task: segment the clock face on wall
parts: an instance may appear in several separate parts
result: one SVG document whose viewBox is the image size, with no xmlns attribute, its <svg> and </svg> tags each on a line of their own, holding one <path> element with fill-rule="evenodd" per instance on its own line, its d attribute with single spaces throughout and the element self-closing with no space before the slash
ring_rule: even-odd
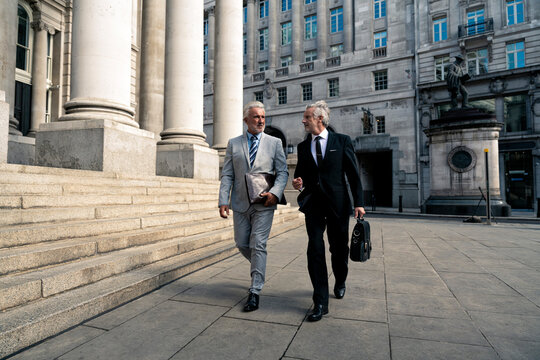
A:
<svg viewBox="0 0 540 360">
<path fill-rule="evenodd" d="M 448 163 L 452 170 L 462 173 L 471 170 L 476 164 L 476 156 L 473 150 L 465 146 L 460 146 L 451 150 L 448 155 L 447 159 Z"/>
</svg>

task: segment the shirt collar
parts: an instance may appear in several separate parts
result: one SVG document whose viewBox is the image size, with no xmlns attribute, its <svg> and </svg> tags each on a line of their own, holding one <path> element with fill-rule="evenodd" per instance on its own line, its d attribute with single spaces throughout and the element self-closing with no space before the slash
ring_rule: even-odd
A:
<svg viewBox="0 0 540 360">
<path fill-rule="evenodd" d="M 246 130 L 246 135 L 248 140 L 251 141 L 252 137 L 253 136 L 254 136 L 260 141 L 262 134 L 262 132 L 257 134 L 258 135 L 254 135 L 250 133 L 247 131 Z"/>
<path fill-rule="evenodd" d="M 329 133 L 327 129 L 326 128 L 318 135 L 313 135 L 312 133 L 312 141 L 314 141 L 317 136 L 319 136 L 324 139 L 326 140 L 328 139 L 328 135 Z"/>
</svg>

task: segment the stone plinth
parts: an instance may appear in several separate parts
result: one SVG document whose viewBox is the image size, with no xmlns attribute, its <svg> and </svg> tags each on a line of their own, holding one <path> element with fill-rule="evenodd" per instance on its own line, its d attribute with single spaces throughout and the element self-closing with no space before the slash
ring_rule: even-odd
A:
<svg viewBox="0 0 540 360">
<path fill-rule="evenodd" d="M 424 205 L 423 210 L 428 213 L 441 214 L 468 215 L 485 215 L 485 201 L 481 200 L 480 207 L 478 204 L 482 196 L 480 189 L 486 194 L 486 169 L 484 148 L 488 150 L 490 193 L 493 216 L 510 216 L 510 207 L 501 198 L 499 178 L 499 162 L 498 139 L 502 124 L 497 121 L 494 115 L 484 113 L 476 109 L 470 108 L 454 110 L 444 113 L 441 118 L 430 122 L 430 126 L 425 132 L 430 141 L 430 159 L 431 181 L 430 196 Z"/>
<path fill-rule="evenodd" d="M 29 165 L 35 165 L 35 138 L 31 137 L 13 134 L 9 134 L 8 149 L 8 163 L 12 164 Z"/>
<path fill-rule="evenodd" d="M 9 121 L 9 104 L 5 102 L 5 93 L 2 91 L 0 91 L 0 163 L 7 163 L 8 145 Z"/>
<path fill-rule="evenodd" d="M 110 120 L 83 120 L 77 121 L 55 122 L 41 125 L 36 135 L 36 164 L 43 166 L 78 169 L 141 175 L 155 175 L 156 152 L 156 143 L 154 137 L 154 133 Z"/>
<path fill-rule="evenodd" d="M 219 177 L 219 157 L 217 151 L 201 145 L 185 143 L 187 144 L 162 144 L 158 146 L 157 152 L 156 175 L 191 178 L 217 180 Z"/>
</svg>

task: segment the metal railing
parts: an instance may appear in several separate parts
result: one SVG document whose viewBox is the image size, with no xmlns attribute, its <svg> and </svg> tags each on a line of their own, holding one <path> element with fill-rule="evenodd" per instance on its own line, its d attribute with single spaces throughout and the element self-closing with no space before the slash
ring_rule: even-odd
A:
<svg viewBox="0 0 540 360">
<path fill-rule="evenodd" d="M 489 32 L 493 32 L 493 18 L 487 18 L 486 21 L 474 23 L 475 24 L 459 25 L 458 28 L 458 36 L 459 38 L 477 35 L 482 34 Z"/>
<path fill-rule="evenodd" d="M 276 76 L 277 77 L 283 76 L 287 76 L 289 74 L 288 67 L 283 67 L 275 70 Z"/>
<path fill-rule="evenodd" d="M 328 67 L 339 66 L 341 63 L 341 58 L 339 55 L 337 56 L 326 59 L 326 67 Z"/>
<path fill-rule="evenodd" d="M 252 79 L 254 82 L 259 81 L 264 81 L 265 79 L 265 72 L 258 72 L 260 73 L 255 73 L 252 75 Z"/>
<path fill-rule="evenodd" d="M 387 53 L 387 48 L 385 47 L 381 47 L 373 49 L 373 57 L 377 58 L 380 57 L 386 57 Z"/>
<path fill-rule="evenodd" d="M 314 69 L 314 63 L 312 62 L 306 62 L 308 63 L 303 63 L 299 65 L 300 67 L 300 71 L 301 73 L 311 71 L 315 70 Z"/>
</svg>

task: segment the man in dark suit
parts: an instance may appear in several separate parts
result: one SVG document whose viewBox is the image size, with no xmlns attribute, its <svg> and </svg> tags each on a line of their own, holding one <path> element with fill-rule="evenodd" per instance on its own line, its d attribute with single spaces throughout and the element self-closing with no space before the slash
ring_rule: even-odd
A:
<svg viewBox="0 0 540 360">
<path fill-rule="evenodd" d="M 309 239 L 307 252 L 308 262 L 308 269 L 314 290 L 313 295 L 314 307 L 312 312 L 308 317 L 308 321 L 319 321 L 328 311 L 329 291 L 323 234 L 326 227 L 331 257 L 332 267 L 335 279 L 334 294 L 339 300 L 345 296 L 345 283 L 348 271 L 348 257 L 349 219 L 352 214 L 352 208 L 347 187 L 348 180 L 354 203 L 354 218 L 362 217 L 365 213 L 363 206 L 363 195 L 359 172 L 353 145 L 349 136 L 327 131 L 330 110 L 324 101 L 319 101 L 306 107 L 302 122 L 306 131 L 312 135 L 298 145 L 298 163 L 294 174 L 293 187 L 301 192 L 298 198 L 300 210 L 305 213 L 305 222 Z"/>
</svg>

